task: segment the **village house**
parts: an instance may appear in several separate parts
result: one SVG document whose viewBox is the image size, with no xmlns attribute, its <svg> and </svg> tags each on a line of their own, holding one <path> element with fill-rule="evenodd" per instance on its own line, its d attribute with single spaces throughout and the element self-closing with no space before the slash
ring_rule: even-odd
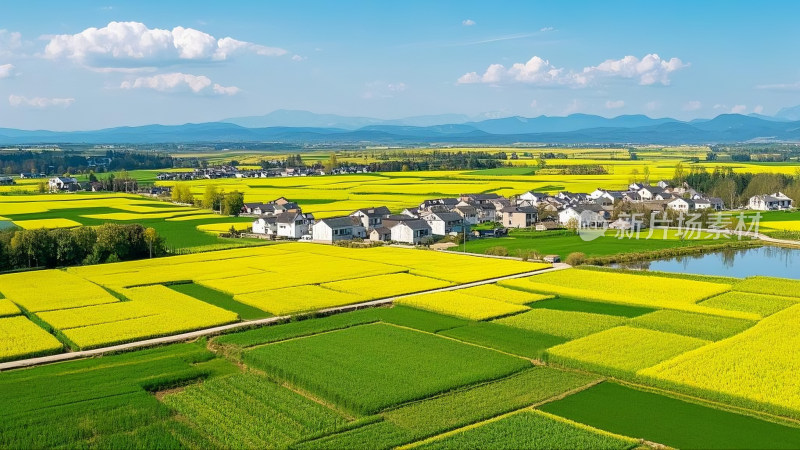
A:
<svg viewBox="0 0 800 450">
<path fill-rule="evenodd" d="M 403 221 L 396 224 L 392 227 L 390 233 L 392 241 L 416 245 L 431 237 L 432 231 L 431 227 L 426 220 L 416 219 L 418 220 Z"/>
<path fill-rule="evenodd" d="M 754 210 L 768 211 L 771 210 L 781 210 L 790 209 L 793 205 L 793 200 L 781 192 L 777 192 L 773 194 L 751 196 L 748 202 L 748 208 Z"/>
<path fill-rule="evenodd" d="M 391 229 L 382 226 L 380 227 L 371 229 L 368 233 L 368 238 L 372 241 L 387 241 L 391 240 Z"/>
<path fill-rule="evenodd" d="M 356 225 L 363 230 L 359 220 L 354 221 L 352 217 L 348 216 L 341 216 L 318 220 L 312 227 L 312 238 L 314 241 L 327 242 L 333 242 L 341 240 L 348 240 L 354 238 Z"/>
<path fill-rule="evenodd" d="M 276 215 L 275 220 L 277 227 L 276 236 L 291 239 L 298 239 L 305 235 L 309 234 L 309 229 L 313 216 L 310 219 L 308 215 L 295 211 L 291 211 L 289 212 L 284 212 Z"/>
<path fill-rule="evenodd" d="M 580 227 L 596 227 L 601 226 L 606 223 L 609 214 L 602 206 L 588 204 L 569 207 L 559 213 L 559 222 L 563 225 L 568 225 L 573 218 Z"/>
<path fill-rule="evenodd" d="M 525 228 L 533 226 L 538 219 L 538 209 L 533 207 L 527 207 L 512 206 L 501 209 L 502 218 L 501 221 L 502 225 L 508 228 Z"/>
<path fill-rule="evenodd" d="M 667 208 L 673 210 L 686 213 L 687 212 L 694 211 L 696 207 L 696 201 L 691 199 L 686 199 L 679 197 L 674 199 L 667 203 Z"/>
<path fill-rule="evenodd" d="M 67 191 L 74 191 L 78 190 L 79 186 L 76 178 L 70 177 L 52 177 L 48 183 L 50 192 Z"/>
<path fill-rule="evenodd" d="M 251 227 L 252 232 L 256 234 L 263 234 L 269 236 L 275 236 L 277 233 L 277 220 L 275 216 L 263 216 L 255 219 L 252 224 Z"/>
<path fill-rule="evenodd" d="M 450 212 L 435 212 L 424 217 L 424 220 L 430 225 L 433 235 L 440 236 L 444 236 L 452 232 L 461 232 L 464 225 L 464 220 L 459 214 Z"/>
<path fill-rule="evenodd" d="M 13 178 L 5 176 L 0 176 L 0 185 L 11 185 L 15 184 Z"/>
<path fill-rule="evenodd" d="M 380 227 L 382 223 L 383 218 L 390 215 L 391 211 L 385 206 L 379 206 L 381 207 L 365 208 L 357 210 L 350 214 L 350 216 L 358 218 L 366 229 Z"/>
<path fill-rule="evenodd" d="M 466 204 L 461 204 L 453 209 L 453 213 L 454 212 L 463 218 L 464 222 L 471 225 L 476 225 L 479 223 L 478 214 L 478 210 L 473 206 Z"/>
</svg>

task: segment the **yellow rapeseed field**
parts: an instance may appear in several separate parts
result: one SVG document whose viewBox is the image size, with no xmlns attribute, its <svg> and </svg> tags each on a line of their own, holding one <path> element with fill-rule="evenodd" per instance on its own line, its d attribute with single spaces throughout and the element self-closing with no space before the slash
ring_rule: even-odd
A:
<svg viewBox="0 0 800 450">
<path fill-rule="evenodd" d="M 532 292 L 506 288 L 493 284 L 486 284 L 461 290 L 461 292 L 471 295 L 516 304 L 526 304 L 555 297 L 553 295 L 532 293 Z"/>
<path fill-rule="evenodd" d="M 797 373 L 800 369 L 800 305 L 796 305 L 761 320 L 758 324 L 739 334 L 640 371 L 640 375 L 663 381 L 723 394 L 725 399 L 736 403 L 739 398 L 779 408 L 779 414 L 790 409 L 794 417 L 800 417 L 800 378 Z"/>
<path fill-rule="evenodd" d="M 515 327 L 571 339 L 575 339 L 607 329 L 622 325 L 626 322 L 627 318 L 602 314 L 572 311 L 553 310 L 539 308 L 513 316 L 496 320 L 495 322 Z"/>
<path fill-rule="evenodd" d="M 82 349 L 92 348 L 173 334 L 235 322 L 238 318 L 237 314 L 177 292 L 164 286 L 156 285 L 122 290 L 121 293 L 131 300 L 131 303 L 139 303 L 142 311 L 147 311 L 155 313 L 146 316 L 67 329 L 62 332 L 68 339 Z M 110 305 L 114 310 L 109 312 L 109 317 L 119 312 L 118 305 Z M 101 312 L 95 312 L 95 318 L 101 316 Z M 65 316 L 64 321 L 72 318 Z"/>
<path fill-rule="evenodd" d="M 459 291 L 447 291 L 436 293 L 415 295 L 398 299 L 395 303 L 405 305 L 438 313 L 474 320 L 484 320 L 530 310 L 527 306 L 508 303 L 502 301 L 489 299 L 466 294 Z"/>
<path fill-rule="evenodd" d="M 353 279 L 322 284 L 321 286 L 332 290 L 356 294 L 372 299 L 377 299 L 390 297 L 398 295 L 424 291 L 445 287 L 451 285 L 449 282 L 405 273 L 394 273 L 396 274 L 381 275 L 369 277 Z"/>
<path fill-rule="evenodd" d="M 614 375 L 632 375 L 639 370 L 669 359 L 686 352 L 706 345 L 709 341 L 663 332 L 622 326 L 603 331 L 547 349 L 548 360 L 563 365 Z"/>
<path fill-rule="evenodd" d="M 507 285 L 536 292 L 555 294 L 572 298 L 651 307 L 673 309 L 747 319 L 758 320 L 759 316 L 748 313 L 711 308 L 695 304 L 707 298 L 729 291 L 731 285 L 646 275 L 637 275 L 611 272 L 574 269 L 569 269 L 532 276 L 526 280 L 514 280 L 500 282 L 499 285 Z"/>
<path fill-rule="evenodd" d="M 0 299 L 0 317 L 4 317 L 17 315 L 21 313 L 19 309 L 14 303 L 7 299 Z"/>
<path fill-rule="evenodd" d="M 237 295 L 233 299 L 276 315 L 284 315 L 317 310 L 332 307 L 362 302 L 370 299 L 369 297 L 355 293 L 340 292 L 314 285 L 308 285 L 270 290 L 266 290 Z"/>
<path fill-rule="evenodd" d="M 4 296 L 31 312 L 36 312 L 108 303 L 116 302 L 119 300 L 99 286 L 80 277 L 58 270 L 42 270 L 0 275 L 0 288 Z"/>
<path fill-rule="evenodd" d="M 49 353 L 56 352 L 63 348 L 63 345 L 53 336 L 23 316 L 17 316 L 13 317 L 0 318 L 0 361 L 15 359 Z"/>
<path fill-rule="evenodd" d="M 33 229 L 46 228 L 50 229 L 55 228 L 68 228 L 81 226 L 82 224 L 73 220 L 60 218 L 55 218 L 51 219 L 43 219 L 21 220 L 12 222 L 23 229 Z"/>
</svg>

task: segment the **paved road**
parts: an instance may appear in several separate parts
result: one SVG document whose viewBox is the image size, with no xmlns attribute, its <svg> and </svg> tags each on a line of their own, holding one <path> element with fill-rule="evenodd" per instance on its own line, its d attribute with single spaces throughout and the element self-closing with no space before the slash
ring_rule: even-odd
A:
<svg viewBox="0 0 800 450">
<path fill-rule="evenodd" d="M 43 364 L 70 360 L 116 352 L 143 348 L 166 344 L 193 340 L 201 337 L 218 335 L 234 330 L 253 327 L 266 326 L 288 320 L 292 316 L 278 316 L 262 319 L 245 321 L 174 335 L 150 339 L 89 350 L 78 351 L 0 363 L 0 371 L 34 366 Z M 527 272 L 426 291 L 424 293 L 432 293 L 456 290 L 517 278 L 569 268 L 569 264 L 555 263 L 552 268 Z M 394 300 L 422 293 L 409 294 L 338 307 L 324 309 L 316 312 L 322 314 L 334 314 L 391 304 Z"/>
</svg>

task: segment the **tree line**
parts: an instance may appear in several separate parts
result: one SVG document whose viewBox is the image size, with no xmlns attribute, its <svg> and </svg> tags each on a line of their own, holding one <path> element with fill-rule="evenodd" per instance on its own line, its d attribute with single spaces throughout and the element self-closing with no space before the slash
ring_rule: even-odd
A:
<svg viewBox="0 0 800 450">
<path fill-rule="evenodd" d="M 23 150 L 19 151 L 0 154 L 0 172 L 6 175 L 24 173 L 43 173 L 47 175 L 63 174 L 68 173 L 73 174 L 80 173 L 144 169 L 159 169 L 173 166 L 174 159 L 168 155 L 128 151 L 108 150 L 104 156 L 88 156 L 84 153 L 67 151 L 61 152 Z"/>
<path fill-rule="evenodd" d="M 191 191 L 189 183 L 177 183 L 172 187 L 171 194 L 171 198 L 173 202 L 187 204 L 191 204 L 197 207 L 218 211 L 223 215 L 239 216 L 244 205 L 244 194 L 238 191 L 234 191 L 227 193 L 222 189 L 217 189 L 215 185 L 211 184 L 207 185 L 204 193 L 202 197 L 196 197 Z"/>
<path fill-rule="evenodd" d="M 704 167 L 693 167 L 687 172 L 680 162 L 675 169 L 672 182 L 678 186 L 685 182 L 695 190 L 722 199 L 727 208 L 735 208 L 746 204 L 751 196 L 782 192 L 792 199 L 796 204 L 800 204 L 800 172 L 793 175 L 774 173 L 735 173 L 731 167 L 716 167 L 713 171 L 709 171 Z"/>
<path fill-rule="evenodd" d="M 165 242 L 153 228 L 146 228 L 139 224 L 123 224 L 109 223 L 95 227 L 80 227 L 69 229 L 41 229 L 0 231 L 0 271 L 39 267 L 51 268 L 55 267 L 106 263 L 166 255 Z"/>
</svg>

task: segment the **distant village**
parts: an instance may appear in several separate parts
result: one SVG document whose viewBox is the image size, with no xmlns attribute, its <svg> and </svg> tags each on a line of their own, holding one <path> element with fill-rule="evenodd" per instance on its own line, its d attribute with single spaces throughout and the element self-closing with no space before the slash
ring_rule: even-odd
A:
<svg viewBox="0 0 800 450">
<path fill-rule="evenodd" d="M 675 187 L 664 180 L 654 185 L 633 182 L 626 190 L 618 191 L 599 188 L 590 193 L 561 192 L 555 195 L 530 191 L 510 199 L 496 194 L 465 194 L 458 197 L 426 200 L 417 207 L 404 209 L 400 214 L 394 214 L 385 206 L 359 209 L 347 215 L 316 220 L 311 213 L 303 213 L 299 205 L 284 198 L 266 203 L 245 203 L 242 214 L 255 216 L 251 233 L 275 239 L 297 239 L 331 243 L 338 241 L 358 239 L 416 245 L 429 243 L 446 236 L 464 234 L 480 237 L 503 235 L 510 229 L 530 228 L 540 231 L 578 227 L 606 225 L 610 228 L 624 228 L 632 226 L 630 220 L 622 218 L 612 221 L 614 208 L 622 203 L 650 212 L 663 213 L 691 213 L 704 210 L 719 211 L 725 209 L 722 199 L 704 195 L 685 184 Z M 754 196 L 747 202 L 750 209 L 763 211 L 788 209 L 793 206 L 792 199 L 778 192 L 773 194 Z M 480 224 L 495 224 L 497 227 L 481 227 Z M 470 232 L 471 227 L 479 228 Z"/>
<path fill-rule="evenodd" d="M 283 167 L 262 169 L 246 170 L 242 170 L 235 166 L 228 166 L 224 165 L 205 168 L 197 168 L 192 171 L 172 172 L 164 172 L 160 173 L 155 177 L 160 181 L 183 181 L 205 179 L 240 178 L 260 178 L 306 176 L 318 176 L 348 174 L 370 173 L 369 167 L 365 165 L 351 165 L 340 167 L 327 171 L 323 168 L 319 167 Z"/>
</svg>

